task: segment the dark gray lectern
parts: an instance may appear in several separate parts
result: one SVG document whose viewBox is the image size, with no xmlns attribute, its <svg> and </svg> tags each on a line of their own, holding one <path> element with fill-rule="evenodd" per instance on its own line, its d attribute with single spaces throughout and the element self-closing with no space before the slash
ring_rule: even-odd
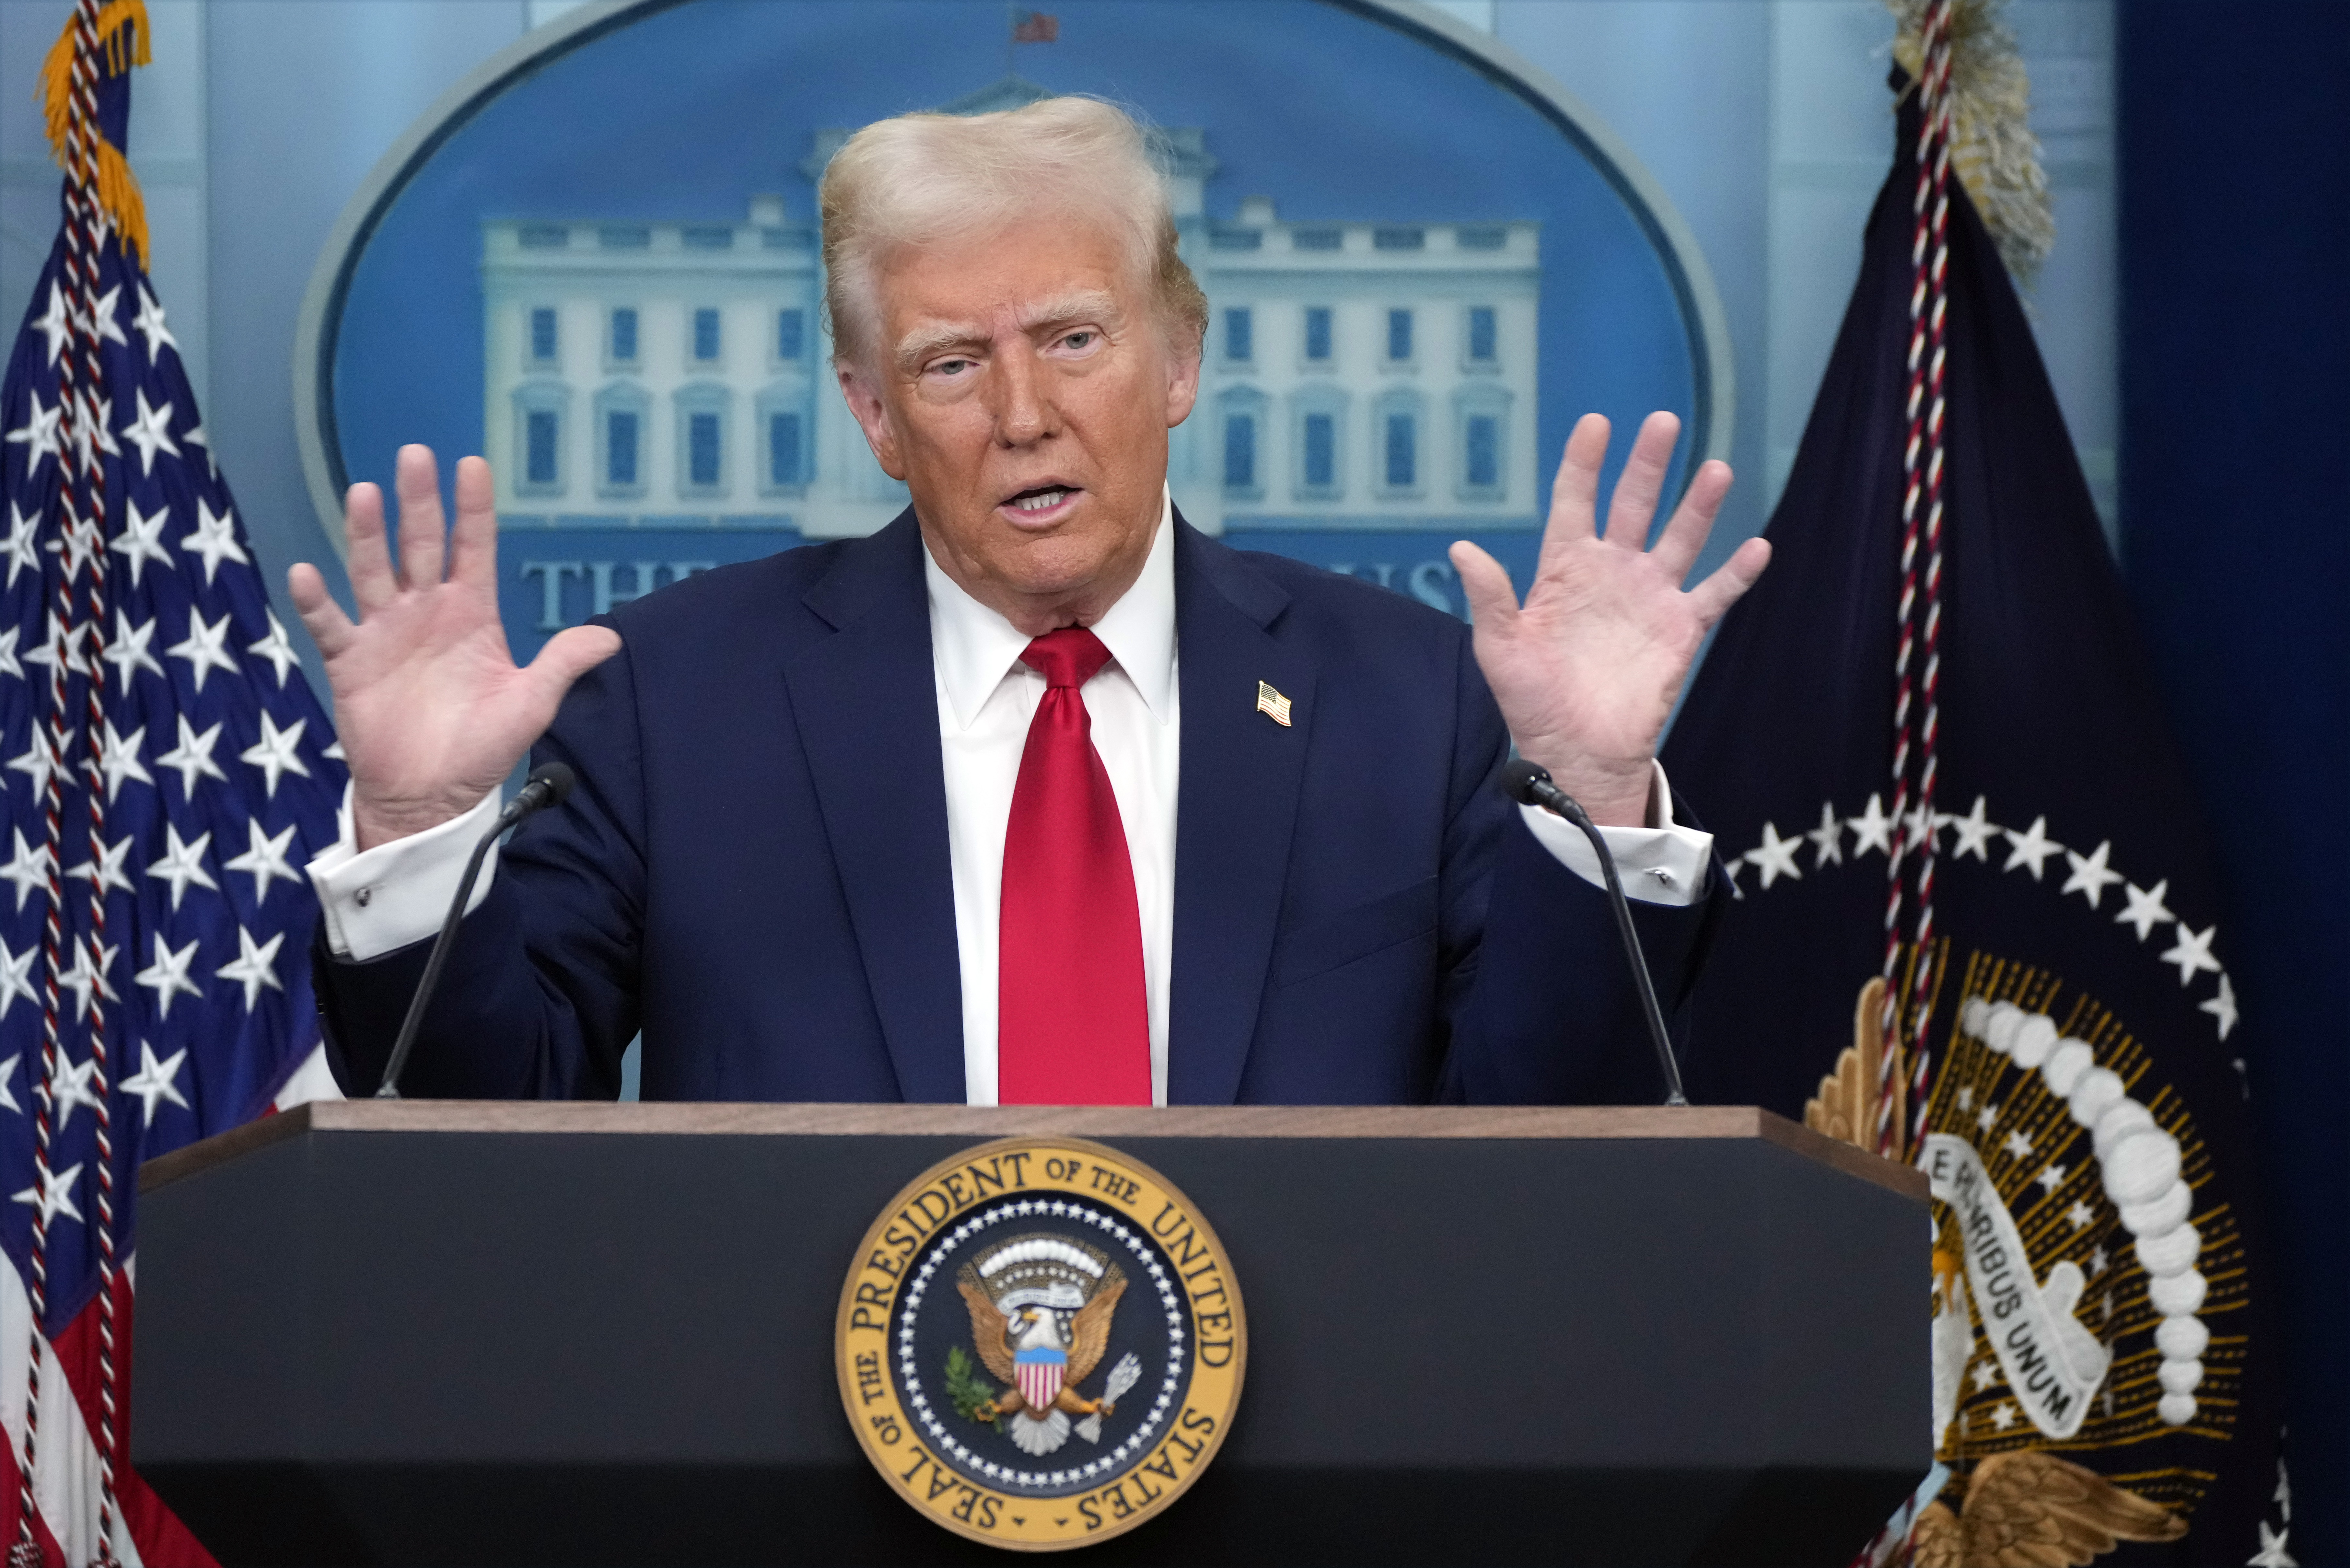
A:
<svg viewBox="0 0 2350 1568">
<path fill-rule="evenodd" d="M 987 1137 L 1053 1132 L 1105 1141 L 1157 1168 L 1198 1203 L 1224 1240 L 1247 1307 L 1251 1353 L 1236 1426 L 1210 1470 L 1159 1519 L 1084 1553 L 1097 1563 L 1846 1563 L 1929 1468 L 1927 1192 L 1921 1177 L 1753 1109 L 990 1109 L 920 1106 L 358 1104 L 306 1106 L 153 1162 L 142 1179 L 133 1451 L 143 1475 L 225 1563 L 963 1563 L 1001 1559 L 931 1524 L 886 1490 L 852 1439 L 834 1382 L 834 1311 L 858 1240 L 899 1189 L 934 1161 Z"/>
</svg>

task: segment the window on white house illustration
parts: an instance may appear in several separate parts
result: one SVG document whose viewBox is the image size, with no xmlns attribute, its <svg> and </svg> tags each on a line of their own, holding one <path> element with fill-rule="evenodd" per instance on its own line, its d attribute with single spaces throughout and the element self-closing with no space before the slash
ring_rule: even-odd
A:
<svg viewBox="0 0 2350 1568">
<path fill-rule="evenodd" d="M 729 395 L 723 387 L 704 384 L 688 387 L 676 393 L 678 492 L 687 497 L 712 497 L 723 493 L 726 487 L 726 426 Z"/>
<path fill-rule="evenodd" d="M 1253 492 L 1257 486 L 1256 418 L 1252 412 L 1234 412 L 1227 415 L 1224 427 L 1223 468 L 1223 485 L 1229 491 Z"/>
<path fill-rule="evenodd" d="M 529 313 L 529 358 L 536 364 L 551 365 L 556 361 L 559 348 L 557 314 L 554 307 L 534 307 Z"/>
<path fill-rule="evenodd" d="M 553 410 L 533 410 L 526 413 L 525 461 L 525 467 L 527 483 L 535 486 L 554 485 L 558 480 L 558 423 L 556 414 Z"/>
<path fill-rule="evenodd" d="M 779 361 L 793 362 L 800 360 L 805 351 L 806 312 L 798 308 L 786 308 L 778 311 L 775 352 Z"/>
<path fill-rule="evenodd" d="M 1304 357 L 1307 361 L 1319 364 L 1328 362 L 1333 357 L 1333 312 L 1328 306 L 1307 306 L 1304 314 L 1305 338 Z"/>
<path fill-rule="evenodd" d="M 1458 449 L 1455 493 L 1462 501 L 1504 501 L 1508 488 L 1508 454 L 1505 448 L 1512 394 L 1489 381 L 1467 385 L 1454 394 L 1454 428 Z"/>
<path fill-rule="evenodd" d="M 1344 455 L 1342 451 L 1347 395 L 1336 387 L 1322 383 L 1301 388 L 1291 395 L 1291 467 L 1294 498 L 1303 501 L 1336 500 L 1343 489 Z"/>
<path fill-rule="evenodd" d="M 1414 320 L 1411 309 L 1389 309 L 1387 317 L 1387 358 L 1391 361 L 1409 361 L 1413 356 Z"/>
<path fill-rule="evenodd" d="M 691 321 L 691 347 L 693 359 L 704 363 L 715 361 L 721 357 L 721 313 L 714 307 L 701 307 L 693 310 Z"/>
<path fill-rule="evenodd" d="M 638 359 L 639 315 L 635 307 L 616 307 L 611 311 L 609 320 L 608 358 L 616 365 L 634 364 Z"/>
<path fill-rule="evenodd" d="M 1253 310 L 1248 307 L 1228 307 L 1224 313 L 1224 353 L 1227 360 L 1244 363 L 1253 359 Z"/>
<path fill-rule="evenodd" d="M 605 497 L 631 497 L 642 494 L 650 457 L 646 413 L 650 402 L 643 389 L 631 379 L 608 384 L 596 395 L 594 426 L 596 489 Z"/>
<path fill-rule="evenodd" d="M 696 412 L 689 415 L 688 465 L 689 483 L 697 488 L 714 487 L 720 483 L 721 464 L 721 421 L 715 413 Z"/>
<path fill-rule="evenodd" d="M 605 483 L 613 489 L 634 488 L 639 483 L 640 415 L 634 410 L 614 410 L 606 414 L 606 444 Z"/>
<path fill-rule="evenodd" d="M 1491 368 L 1498 358 L 1497 329 L 1497 313 L 1493 306 L 1480 306 L 1470 307 L 1467 313 L 1467 360 L 1473 366 Z"/>
<path fill-rule="evenodd" d="M 779 488 L 804 484 L 802 452 L 803 417 L 795 411 L 774 411 L 767 418 L 769 484 Z"/>
<path fill-rule="evenodd" d="M 1390 411 L 1384 419 L 1383 477 L 1385 485 L 1389 489 L 1407 490 L 1417 485 L 1417 421 L 1410 413 Z"/>
<path fill-rule="evenodd" d="M 515 492 L 525 495 L 551 496 L 564 493 L 566 412 L 569 393 L 558 381 L 529 381 L 515 390 Z"/>
<path fill-rule="evenodd" d="M 1305 415 L 1302 435 L 1302 465 L 1303 482 L 1307 487 L 1326 489 L 1334 483 L 1336 462 L 1336 420 L 1331 414 L 1317 412 Z"/>
</svg>

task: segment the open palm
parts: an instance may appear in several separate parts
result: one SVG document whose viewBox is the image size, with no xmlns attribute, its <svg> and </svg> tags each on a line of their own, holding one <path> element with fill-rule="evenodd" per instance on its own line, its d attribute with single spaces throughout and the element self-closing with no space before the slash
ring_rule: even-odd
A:
<svg viewBox="0 0 2350 1568">
<path fill-rule="evenodd" d="M 1451 548 L 1473 618 L 1475 654 L 1521 753 L 1542 765 L 1602 824 L 1636 825 L 1645 820 L 1657 742 L 1706 632 L 1761 576 L 1771 549 L 1762 538 L 1748 539 L 1713 575 L 1684 592 L 1681 582 L 1702 549 L 1732 477 L 1718 460 L 1703 463 L 1653 549 L 1646 544 L 1680 425 L 1673 415 L 1658 411 L 1645 421 L 1611 499 L 1605 530 L 1597 523 L 1598 480 L 1609 441 L 1609 421 L 1594 413 L 1579 421 L 1566 445 L 1534 579 L 1521 606 L 1505 570 L 1485 551 L 1464 540 Z"/>
<path fill-rule="evenodd" d="M 400 563 L 396 572 L 390 557 L 381 493 L 373 484 L 355 484 L 347 496 L 348 568 L 360 619 L 355 625 L 333 600 L 316 567 L 298 564 L 288 576 L 291 597 L 325 659 L 339 734 L 353 780 L 352 810 L 359 848 L 369 848 L 461 815 L 497 786 L 549 722 L 572 681 L 620 647 L 617 634 L 599 627 L 571 628 L 551 639 L 528 667 L 515 667 L 498 617 L 495 577 L 496 528 L 490 467 L 479 457 L 466 457 L 456 466 L 456 526 L 445 531 L 433 455 L 421 445 L 400 452 L 395 483 L 399 497 Z"/>
</svg>

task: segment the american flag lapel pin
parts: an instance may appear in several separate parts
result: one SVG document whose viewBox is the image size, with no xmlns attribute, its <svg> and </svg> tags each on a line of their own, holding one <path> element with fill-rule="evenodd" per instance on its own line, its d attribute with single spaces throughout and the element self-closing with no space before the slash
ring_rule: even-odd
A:
<svg viewBox="0 0 2350 1568">
<path fill-rule="evenodd" d="M 1260 680 L 1255 711 L 1265 714 L 1282 727 L 1292 726 L 1292 701 L 1270 684 Z"/>
</svg>

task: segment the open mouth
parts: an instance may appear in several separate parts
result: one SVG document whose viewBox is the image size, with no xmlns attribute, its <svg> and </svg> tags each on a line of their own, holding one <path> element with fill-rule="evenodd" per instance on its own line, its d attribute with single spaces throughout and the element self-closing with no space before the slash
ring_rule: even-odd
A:
<svg viewBox="0 0 2350 1568">
<path fill-rule="evenodd" d="M 1056 514 L 1080 493 L 1076 487 L 1060 484 L 1050 484 L 1030 488 L 1018 493 L 1001 504 L 1002 509 L 1023 520 L 1042 520 Z"/>
</svg>

